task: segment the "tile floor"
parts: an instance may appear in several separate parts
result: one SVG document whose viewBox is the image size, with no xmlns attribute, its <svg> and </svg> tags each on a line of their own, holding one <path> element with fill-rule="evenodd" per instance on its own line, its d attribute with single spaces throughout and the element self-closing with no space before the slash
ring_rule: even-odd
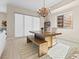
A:
<svg viewBox="0 0 79 59">
<path fill-rule="evenodd" d="M 11 40 L 7 41 L 6 49 L 5 49 L 3 54 L 2 55 L 1 59 L 52 59 L 47 55 L 46 55 L 42 57 L 39 58 L 37 52 L 38 51 L 37 48 L 39 48 L 31 43 L 27 44 L 25 44 L 26 41 L 25 40 L 21 40 L 17 39 L 18 40 Z"/>
<path fill-rule="evenodd" d="M 35 46 L 34 44 L 30 43 L 29 44 L 25 44 L 26 43 L 26 40 L 23 39 L 16 39 L 16 40 L 8 40 L 4 52 L 3 52 L 1 59 L 53 59 L 49 55 L 45 55 L 45 56 L 39 58 L 37 53 L 38 50 L 37 49 L 39 47 Z M 60 41 L 58 41 L 64 43 L 64 42 Z M 65 44 L 68 44 L 68 43 L 65 43 Z M 69 43 L 69 45 L 72 45 Z M 65 41 L 66 42 L 66 41 Z M 75 45 L 74 45 L 75 46 Z M 52 48 L 51 48 L 52 49 Z M 54 48 L 53 48 L 54 49 Z"/>
</svg>

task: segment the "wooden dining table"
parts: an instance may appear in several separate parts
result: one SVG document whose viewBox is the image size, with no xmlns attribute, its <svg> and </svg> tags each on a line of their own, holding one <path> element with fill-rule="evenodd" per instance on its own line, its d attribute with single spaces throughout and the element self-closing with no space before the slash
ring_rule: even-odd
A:
<svg viewBox="0 0 79 59">
<path fill-rule="evenodd" d="M 45 39 L 42 40 L 41 38 L 41 40 L 37 39 L 33 36 L 31 35 L 32 36 L 27 36 L 28 40 L 27 38 L 27 43 L 31 42 L 38 46 L 39 47 L 38 50 L 38 56 L 41 56 L 47 54 L 48 50 L 48 49 L 52 47 L 53 43 L 52 40 L 53 42 L 53 37 L 59 35 L 63 34 L 61 33 L 57 33 L 45 32 L 43 33 L 34 31 L 30 31 L 30 33 L 36 34 L 37 33 L 44 36 Z"/>
<path fill-rule="evenodd" d="M 57 33 L 47 32 L 43 32 L 43 33 L 40 31 L 30 31 L 30 33 L 35 33 L 33 34 L 38 33 L 44 36 L 45 37 L 45 41 L 49 42 L 48 43 L 48 46 L 49 48 L 52 47 L 53 43 L 53 37 L 63 34 L 61 33 Z"/>
</svg>

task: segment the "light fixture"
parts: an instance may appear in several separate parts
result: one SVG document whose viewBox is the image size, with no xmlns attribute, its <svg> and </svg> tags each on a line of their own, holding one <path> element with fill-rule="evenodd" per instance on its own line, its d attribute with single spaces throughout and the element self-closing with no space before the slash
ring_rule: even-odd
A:
<svg viewBox="0 0 79 59">
<path fill-rule="evenodd" d="M 43 6 L 40 10 L 39 8 L 37 12 L 40 16 L 45 17 L 49 14 L 49 8 L 46 8 L 45 5 L 45 0 L 44 1 L 44 8 Z"/>
</svg>

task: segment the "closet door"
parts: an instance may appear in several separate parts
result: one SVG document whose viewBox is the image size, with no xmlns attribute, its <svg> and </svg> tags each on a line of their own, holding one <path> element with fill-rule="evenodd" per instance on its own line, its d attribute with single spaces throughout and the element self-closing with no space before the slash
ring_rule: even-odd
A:
<svg viewBox="0 0 79 59">
<path fill-rule="evenodd" d="M 23 26 L 24 28 L 23 20 L 24 22 L 23 17 L 24 19 L 23 15 L 19 14 L 15 14 L 15 37 L 23 37 L 24 35 L 24 31 Z"/>
</svg>

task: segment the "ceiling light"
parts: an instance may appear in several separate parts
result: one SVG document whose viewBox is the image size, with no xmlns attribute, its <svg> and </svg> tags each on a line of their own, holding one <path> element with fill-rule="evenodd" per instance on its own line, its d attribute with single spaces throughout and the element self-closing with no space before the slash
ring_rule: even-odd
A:
<svg viewBox="0 0 79 59">
<path fill-rule="evenodd" d="M 49 8 L 45 7 L 45 0 L 44 1 L 44 7 L 43 7 L 39 9 L 38 10 L 37 12 L 40 16 L 45 17 L 49 14 Z"/>
</svg>

